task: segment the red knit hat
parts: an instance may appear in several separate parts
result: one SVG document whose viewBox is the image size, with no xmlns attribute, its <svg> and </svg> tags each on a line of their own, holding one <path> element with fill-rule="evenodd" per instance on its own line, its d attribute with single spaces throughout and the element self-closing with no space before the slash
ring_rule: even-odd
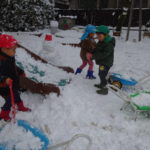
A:
<svg viewBox="0 0 150 150">
<path fill-rule="evenodd" d="M 0 48 L 10 48 L 14 47 L 17 43 L 17 41 L 13 36 L 5 34 L 1 34 L 3 35 L 0 35 Z"/>
</svg>

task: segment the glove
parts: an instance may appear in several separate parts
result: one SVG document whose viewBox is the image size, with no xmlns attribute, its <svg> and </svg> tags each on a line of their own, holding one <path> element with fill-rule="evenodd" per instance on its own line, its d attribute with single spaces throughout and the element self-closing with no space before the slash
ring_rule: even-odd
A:
<svg viewBox="0 0 150 150">
<path fill-rule="evenodd" d="M 5 80 L 5 84 L 8 86 L 14 81 L 10 78 L 8 78 Z"/>
</svg>

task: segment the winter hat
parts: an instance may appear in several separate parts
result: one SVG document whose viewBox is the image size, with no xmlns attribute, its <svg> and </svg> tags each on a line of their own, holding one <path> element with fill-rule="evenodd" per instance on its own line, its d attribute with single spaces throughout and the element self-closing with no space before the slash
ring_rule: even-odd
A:
<svg viewBox="0 0 150 150">
<path fill-rule="evenodd" d="M 103 25 L 99 26 L 96 28 L 96 33 L 101 33 L 107 35 L 108 35 L 110 31 L 109 30 L 107 26 Z"/>
<path fill-rule="evenodd" d="M 0 48 L 11 48 L 17 44 L 17 41 L 13 36 L 5 34 L 1 34 L 3 35 L 0 35 Z"/>
<path fill-rule="evenodd" d="M 84 33 L 81 38 L 81 40 L 85 40 L 88 36 L 90 33 L 95 33 L 96 27 L 92 25 L 88 24 L 90 25 L 87 25 Z"/>
</svg>

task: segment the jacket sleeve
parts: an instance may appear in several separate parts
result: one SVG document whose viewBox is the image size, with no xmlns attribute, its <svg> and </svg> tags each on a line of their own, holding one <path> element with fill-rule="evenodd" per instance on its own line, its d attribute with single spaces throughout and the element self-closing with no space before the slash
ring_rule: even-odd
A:
<svg viewBox="0 0 150 150">
<path fill-rule="evenodd" d="M 6 87 L 8 85 L 6 85 L 5 81 L 7 78 L 8 77 L 0 76 L 0 88 Z"/>
<path fill-rule="evenodd" d="M 86 50 L 88 52 L 93 53 L 93 51 L 96 45 L 96 42 L 95 44 L 93 43 L 89 40 L 85 40 L 82 45 L 82 48 Z"/>
<path fill-rule="evenodd" d="M 93 57 L 95 60 L 102 60 L 106 58 L 107 57 L 112 54 L 114 48 L 113 44 L 110 44 L 106 46 L 104 51 L 99 51 L 98 48 L 96 49 L 95 50 Z"/>
<path fill-rule="evenodd" d="M 5 85 L 5 80 L 9 77 L 6 77 L 3 73 L 3 71 L 1 63 L 0 64 L 0 87 L 4 87 Z"/>
</svg>

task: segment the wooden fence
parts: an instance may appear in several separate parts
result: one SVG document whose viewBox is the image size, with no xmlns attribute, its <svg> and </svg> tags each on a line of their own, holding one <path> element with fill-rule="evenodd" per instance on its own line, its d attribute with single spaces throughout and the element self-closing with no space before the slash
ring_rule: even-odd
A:
<svg viewBox="0 0 150 150">
<path fill-rule="evenodd" d="M 79 25 L 85 25 L 89 24 L 100 25 L 100 24 L 112 26 L 116 26 L 118 17 L 121 13 L 123 11 L 120 9 L 111 9 L 93 10 L 76 10 L 60 9 L 62 10 L 57 10 L 59 16 L 60 14 L 62 15 L 77 16 L 76 24 Z M 139 24 L 139 9 L 134 9 L 133 14 L 132 27 L 138 26 Z M 145 9 L 147 8 L 143 9 L 142 10 L 143 14 L 143 18 L 142 23 L 144 26 L 150 19 L 150 9 Z M 128 24 L 129 17 L 128 16 L 125 22 L 124 26 L 127 26 Z M 58 19 L 59 19 L 58 15 L 57 18 Z"/>
</svg>

